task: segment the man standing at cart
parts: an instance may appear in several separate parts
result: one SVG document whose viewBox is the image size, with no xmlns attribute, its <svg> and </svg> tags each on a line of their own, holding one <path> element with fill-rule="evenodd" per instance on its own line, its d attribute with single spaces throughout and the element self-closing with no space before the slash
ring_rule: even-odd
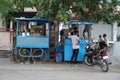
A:
<svg viewBox="0 0 120 80">
<path fill-rule="evenodd" d="M 79 49 L 80 46 L 79 45 L 80 40 L 78 36 L 78 31 L 74 31 L 74 34 L 71 36 L 72 42 L 73 53 L 71 58 L 71 62 L 70 60 L 71 64 L 74 64 L 74 66 L 78 66 L 76 65 L 77 61 L 77 60 Z"/>
</svg>

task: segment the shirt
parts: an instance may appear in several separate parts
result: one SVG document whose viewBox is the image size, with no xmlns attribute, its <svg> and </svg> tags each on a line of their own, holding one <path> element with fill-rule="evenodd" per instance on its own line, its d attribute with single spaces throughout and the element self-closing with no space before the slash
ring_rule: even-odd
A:
<svg viewBox="0 0 120 80">
<path fill-rule="evenodd" d="M 72 45 L 73 49 L 79 49 L 80 45 L 79 47 L 79 37 L 76 35 L 72 35 L 71 37 L 72 41 Z"/>
<path fill-rule="evenodd" d="M 106 36 L 104 39 L 104 40 L 108 47 L 109 46 L 109 42 L 108 44 L 109 40 Z"/>
</svg>

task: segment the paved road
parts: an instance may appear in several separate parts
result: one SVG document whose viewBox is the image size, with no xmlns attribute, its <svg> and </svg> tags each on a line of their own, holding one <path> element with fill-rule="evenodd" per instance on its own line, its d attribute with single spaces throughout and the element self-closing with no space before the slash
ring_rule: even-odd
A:
<svg viewBox="0 0 120 80">
<path fill-rule="evenodd" d="M 90 67 L 84 64 L 78 64 L 77 67 L 74 67 L 65 63 L 63 63 L 57 64 L 52 62 L 51 64 L 51 62 L 36 64 L 20 64 L 14 63 L 14 62 L 9 59 L 11 58 L 0 58 L 0 80 L 120 80 L 120 65 L 119 63 L 115 61 L 110 67 L 109 73 L 108 71 L 107 73 L 101 72 L 101 71 L 99 67 L 98 66 Z"/>
</svg>

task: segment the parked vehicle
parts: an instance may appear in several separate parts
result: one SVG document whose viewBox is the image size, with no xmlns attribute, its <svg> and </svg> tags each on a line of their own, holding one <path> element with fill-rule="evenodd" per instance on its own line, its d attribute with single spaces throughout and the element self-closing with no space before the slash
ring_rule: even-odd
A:
<svg viewBox="0 0 120 80">
<path fill-rule="evenodd" d="M 109 68 L 108 59 L 109 58 L 107 52 L 105 48 L 104 49 L 96 50 L 90 47 L 90 46 L 89 44 L 86 48 L 86 50 L 87 54 L 84 56 L 84 60 L 85 64 L 89 65 L 90 66 L 96 65 L 100 66 L 101 70 L 104 72 L 108 72 Z"/>
</svg>

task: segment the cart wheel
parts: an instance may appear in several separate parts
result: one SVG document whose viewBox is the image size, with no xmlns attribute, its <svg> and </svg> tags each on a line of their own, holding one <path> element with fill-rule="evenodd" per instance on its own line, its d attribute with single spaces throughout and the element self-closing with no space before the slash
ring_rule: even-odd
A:
<svg viewBox="0 0 120 80">
<path fill-rule="evenodd" d="M 46 51 L 43 49 L 37 49 L 33 50 L 33 55 L 36 56 L 41 56 L 37 58 L 34 58 L 35 60 L 44 62 L 47 61 L 48 56 L 47 55 Z"/>
<path fill-rule="evenodd" d="M 24 48 L 20 49 L 20 51 L 21 55 L 25 56 L 29 56 L 30 54 L 30 49 L 28 48 Z M 26 57 L 21 57 L 20 62 L 24 62 L 25 63 L 30 61 L 30 58 Z"/>
<path fill-rule="evenodd" d="M 20 51 L 21 54 L 24 55 L 29 55 L 30 54 L 30 50 L 26 48 L 22 48 Z"/>
</svg>

